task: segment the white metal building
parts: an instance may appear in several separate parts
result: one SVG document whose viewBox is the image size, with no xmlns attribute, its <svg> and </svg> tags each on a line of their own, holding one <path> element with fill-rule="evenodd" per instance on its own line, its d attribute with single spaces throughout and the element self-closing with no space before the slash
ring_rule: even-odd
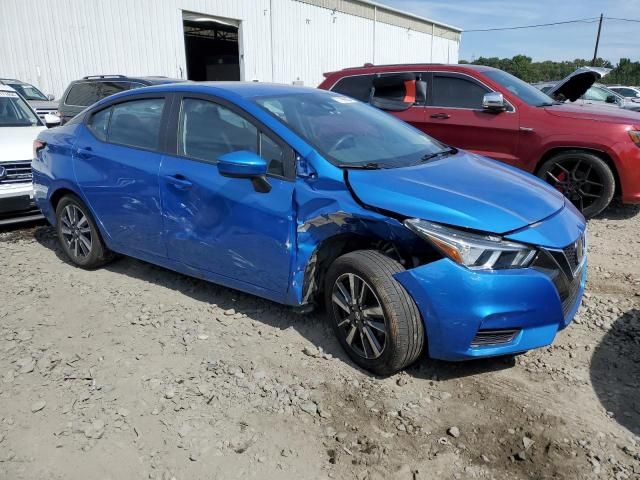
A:
<svg viewBox="0 0 640 480">
<path fill-rule="evenodd" d="M 197 80 L 251 80 L 285 83 L 300 82 L 314 87 L 321 82 L 323 72 L 370 63 L 374 64 L 429 62 L 457 63 L 461 29 L 393 9 L 370 1 L 358 0 L 2 0 L 0 22 L 0 78 L 17 78 L 34 84 L 46 93 L 53 93 L 58 99 L 69 82 L 87 75 L 106 74 L 122 74 L 134 76 L 160 75 Z"/>
</svg>

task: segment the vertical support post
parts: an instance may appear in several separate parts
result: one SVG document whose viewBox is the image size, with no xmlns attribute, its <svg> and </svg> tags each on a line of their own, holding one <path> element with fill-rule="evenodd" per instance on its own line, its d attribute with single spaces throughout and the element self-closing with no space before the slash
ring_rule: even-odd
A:
<svg viewBox="0 0 640 480">
<path fill-rule="evenodd" d="M 376 62 L 376 38 L 377 18 L 377 6 L 374 5 L 374 11 L 373 32 L 373 49 L 372 62 L 375 66 Z"/>
<path fill-rule="evenodd" d="M 600 39 L 603 20 L 603 14 L 600 15 L 598 30 L 595 47 L 593 59 L 591 63 L 591 66 L 595 66 L 597 58 Z"/>
</svg>

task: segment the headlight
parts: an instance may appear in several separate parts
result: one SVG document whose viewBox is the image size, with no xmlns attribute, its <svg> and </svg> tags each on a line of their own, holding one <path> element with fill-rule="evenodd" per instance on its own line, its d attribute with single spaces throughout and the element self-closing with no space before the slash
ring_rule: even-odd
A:
<svg viewBox="0 0 640 480">
<path fill-rule="evenodd" d="M 536 250 L 525 245 L 513 242 L 506 241 L 497 236 L 474 234 L 418 219 L 409 219 L 404 221 L 404 225 L 420 236 L 426 239 L 447 257 L 457 263 L 471 269 L 485 270 L 496 269 L 523 268 L 530 264 L 536 255 Z"/>
<path fill-rule="evenodd" d="M 636 145 L 640 147 L 640 130 L 629 130 L 628 133 L 631 139 Z"/>
</svg>

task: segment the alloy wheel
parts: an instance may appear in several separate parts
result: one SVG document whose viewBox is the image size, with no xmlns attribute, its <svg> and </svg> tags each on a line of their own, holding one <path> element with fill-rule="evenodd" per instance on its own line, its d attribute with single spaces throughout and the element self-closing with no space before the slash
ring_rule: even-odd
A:
<svg viewBox="0 0 640 480">
<path fill-rule="evenodd" d="M 600 199 L 604 193 L 605 187 L 604 182 L 598 173 L 589 162 L 579 158 L 572 159 L 568 158 L 554 163 L 551 168 L 547 171 L 548 182 L 567 197 L 580 211 L 583 211 Z"/>
<path fill-rule="evenodd" d="M 333 287 L 331 299 L 335 318 L 339 331 L 343 334 L 347 345 L 358 355 L 366 359 L 375 359 L 381 356 L 386 345 L 387 331 L 387 324 L 381 304 L 373 290 L 367 282 L 357 275 L 352 273 L 345 273 L 336 279 Z"/>
<path fill-rule="evenodd" d="M 84 259 L 90 254 L 92 247 L 92 238 L 91 229 L 87 217 L 78 206 L 71 204 L 65 207 L 60 218 L 62 224 L 60 228 L 62 236 L 70 253 L 78 259 Z"/>
</svg>

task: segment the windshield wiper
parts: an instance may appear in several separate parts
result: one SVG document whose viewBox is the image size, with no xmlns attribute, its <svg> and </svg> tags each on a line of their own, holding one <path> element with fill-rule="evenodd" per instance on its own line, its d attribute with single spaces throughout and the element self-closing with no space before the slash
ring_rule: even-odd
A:
<svg viewBox="0 0 640 480">
<path fill-rule="evenodd" d="M 377 163 L 373 162 L 368 162 L 370 163 L 360 164 L 342 164 L 336 165 L 341 168 L 351 169 L 374 170 L 385 168 L 383 166 Z"/>
<path fill-rule="evenodd" d="M 445 149 L 425 155 L 421 157 L 421 162 L 425 162 L 441 156 L 447 155 L 451 155 L 456 154 L 458 150 L 456 148 L 450 147 L 446 149 Z"/>
</svg>

